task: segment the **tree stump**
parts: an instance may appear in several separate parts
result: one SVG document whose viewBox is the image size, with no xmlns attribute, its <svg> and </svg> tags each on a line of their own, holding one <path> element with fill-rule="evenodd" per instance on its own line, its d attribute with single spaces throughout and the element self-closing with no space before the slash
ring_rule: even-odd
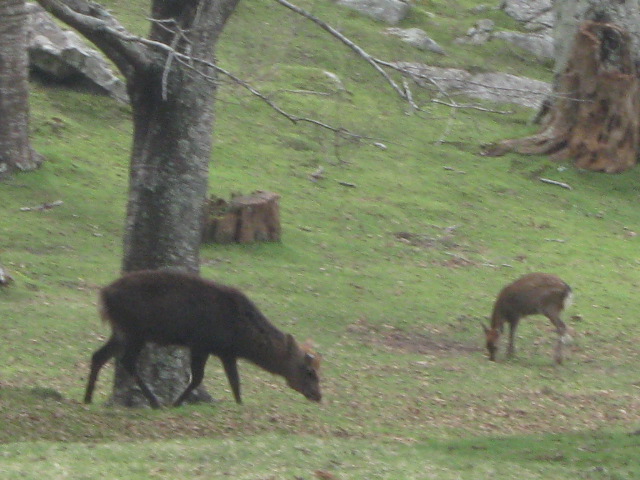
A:
<svg viewBox="0 0 640 480">
<path fill-rule="evenodd" d="M 239 243 L 244 244 L 258 242 L 275 242 L 280 241 L 281 233 L 279 206 L 280 195 L 271 192 L 257 191 L 249 195 L 243 195 L 233 196 L 229 202 L 219 198 L 211 198 L 208 203 L 207 213 L 203 230 L 203 243 Z"/>
<path fill-rule="evenodd" d="M 573 158 L 576 167 L 613 174 L 624 171 L 636 164 L 639 148 L 640 101 L 638 76 L 632 54 L 629 34 L 619 26 L 609 23 L 586 21 L 580 27 L 564 73 L 559 78 L 549 110 L 543 118 L 542 129 L 539 133 L 530 137 L 503 141 L 486 149 L 485 155 L 496 156 L 512 151 L 524 154 L 548 154 L 557 159 Z"/>
</svg>

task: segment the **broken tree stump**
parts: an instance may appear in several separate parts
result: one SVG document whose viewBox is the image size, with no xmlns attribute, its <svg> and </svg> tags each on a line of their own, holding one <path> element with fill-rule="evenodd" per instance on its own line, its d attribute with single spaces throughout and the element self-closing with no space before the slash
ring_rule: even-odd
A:
<svg viewBox="0 0 640 480">
<path fill-rule="evenodd" d="M 579 27 L 571 56 L 563 73 L 559 76 L 554 98 L 543 120 L 541 132 L 529 137 L 504 141 L 486 148 L 484 155 L 497 156 L 510 152 L 525 154 L 548 154 L 557 160 L 573 159 L 575 166 L 579 168 L 608 173 L 622 172 L 634 166 L 640 152 L 640 83 L 634 59 L 630 34 L 620 26 L 608 23 L 586 21 Z"/>
<path fill-rule="evenodd" d="M 219 198 L 209 198 L 203 230 L 203 243 L 240 243 L 244 244 L 258 242 L 275 242 L 280 241 L 281 233 L 279 206 L 280 195 L 272 192 L 256 191 L 249 195 L 241 195 L 233 196 L 229 202 Z"/>
</svg>

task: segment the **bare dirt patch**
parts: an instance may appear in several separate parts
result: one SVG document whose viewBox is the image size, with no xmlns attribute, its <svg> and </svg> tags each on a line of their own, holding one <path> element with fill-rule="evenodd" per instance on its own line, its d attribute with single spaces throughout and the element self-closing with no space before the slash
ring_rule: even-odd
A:
<svg viewBox="0 0 640 480">
<path fill-rule="evenodd" d="M 396 240 L 409 245 L 426 249 L 452 249 L 459 248 L 460 244 L 455 239 L 455 227 L 449 227 L 442 232 L 435 235 L 431 235 L 409 232 L 397 232 L 393 234 Z"/>
<path fill-rule="evenodd" d="M 442 229 L 435 235 L 407 232 L 397 232 L 393 234 L 396 241 L 409 245 L 413 247 L 428 250 L 437 250 L 443 252 L 447 257 L 437 263 L 450 268 L 471 267 L 478 266 L 479 262 L 469 258 L 465 254 L 469 251 L 468 247 L 458 242 L 455 237 L 458 226 L 453 226 Z"/>
<path fill-rule="evenodd" d="M 432 332 L 428 333 L 404 330 L 391 325 L 372 325 L 362 318 L 349 327 L 349 332 L 358 335 L 363 342 L 375 345 L 383 346 L 390 349 L 407 353 L 428 354 L 454 354 L 476 352 L 480 350 L 478 345 L 454 340 L 439 332 Z"/>
</svg>

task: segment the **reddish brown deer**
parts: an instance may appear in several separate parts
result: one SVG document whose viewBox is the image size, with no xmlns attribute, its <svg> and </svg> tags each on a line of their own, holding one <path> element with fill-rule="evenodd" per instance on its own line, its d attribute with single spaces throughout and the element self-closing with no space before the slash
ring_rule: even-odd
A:
<svg viewBox="0 0 640 480">
<path fill-rule="evenodd" d="M 521 318 L 532 314 L 541 314 L 547 317 L 556 328 L 558 339 L 554 353 L 554 361 L 559 364 L 563 362 L 563 345 L 571 341 L 571 337 L 567 334 L 567 327 L 560 317 L 561 312 L 572 303 L 572 291 L 571 287 L 555 275 L 543 273 L 531 273 L 521 277 L 501 290 L 494 304 L 490 327 L 483 326 L 486 337 L 486 343 L 490 360 L 495 361 L 498 348 L 497 346 L 500 336 L 503 332 L 504 322 L 508 323 L 510 328 L 507 355 L 512 357 L 515 352 L 515 333 Z"/>
<path fill-rule="evenodd" d="M 175 345 L 189 348 L 191 356 L 191 381 L 172 404 L 178 407 L 203 380 L 205 366 L 209 355 L 219 356 L 236 401 L 241 404 L 240 383 L 236 359 L 245 358 L 267 371 L 284 377 L 290 387 L 304 395 L 307 399 L 320 402 L 321 398 L 318 372 L 319 368 L 319 357 L 306 347 L 299 346 L 291 335 L 283 333 L 272 324 L 244 294 L 235 288 L 219 284 L 188 274 L 159 270 L 155 271 L 140 271 L 128 274 L 100 290 L 100 310 L 103 320 L 111 324 L 112 334 L 109 340 L 93 354 L 84 402 L 90 404 L 100 368 L 114 356 L 121 355 L 122 366 L 133 378 L 153 408 L 159 408 L 161 404 L 138 374 L 136 366 L 141 349 L 148 342 L 164 345 Z"/>
</svg>

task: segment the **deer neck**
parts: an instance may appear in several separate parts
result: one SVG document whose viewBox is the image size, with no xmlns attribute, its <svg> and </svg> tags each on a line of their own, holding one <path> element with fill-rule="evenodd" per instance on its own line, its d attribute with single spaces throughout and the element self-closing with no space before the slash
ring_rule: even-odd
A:
<svg viewBox="0 0 640 480">
<path fill-rule="evenodd" d="M 238 356 L 248 360 L 271 373 L 281 375 L 285 375 L 287 368 L 287 358 L 288 354 L 287 350 L 286 335 L 281 332 L 274 327 L 269 325 L 270 328 L 251 328 L 244 337 L 244 341 L 240 343 L 241 347 Z"/>
</svg>

